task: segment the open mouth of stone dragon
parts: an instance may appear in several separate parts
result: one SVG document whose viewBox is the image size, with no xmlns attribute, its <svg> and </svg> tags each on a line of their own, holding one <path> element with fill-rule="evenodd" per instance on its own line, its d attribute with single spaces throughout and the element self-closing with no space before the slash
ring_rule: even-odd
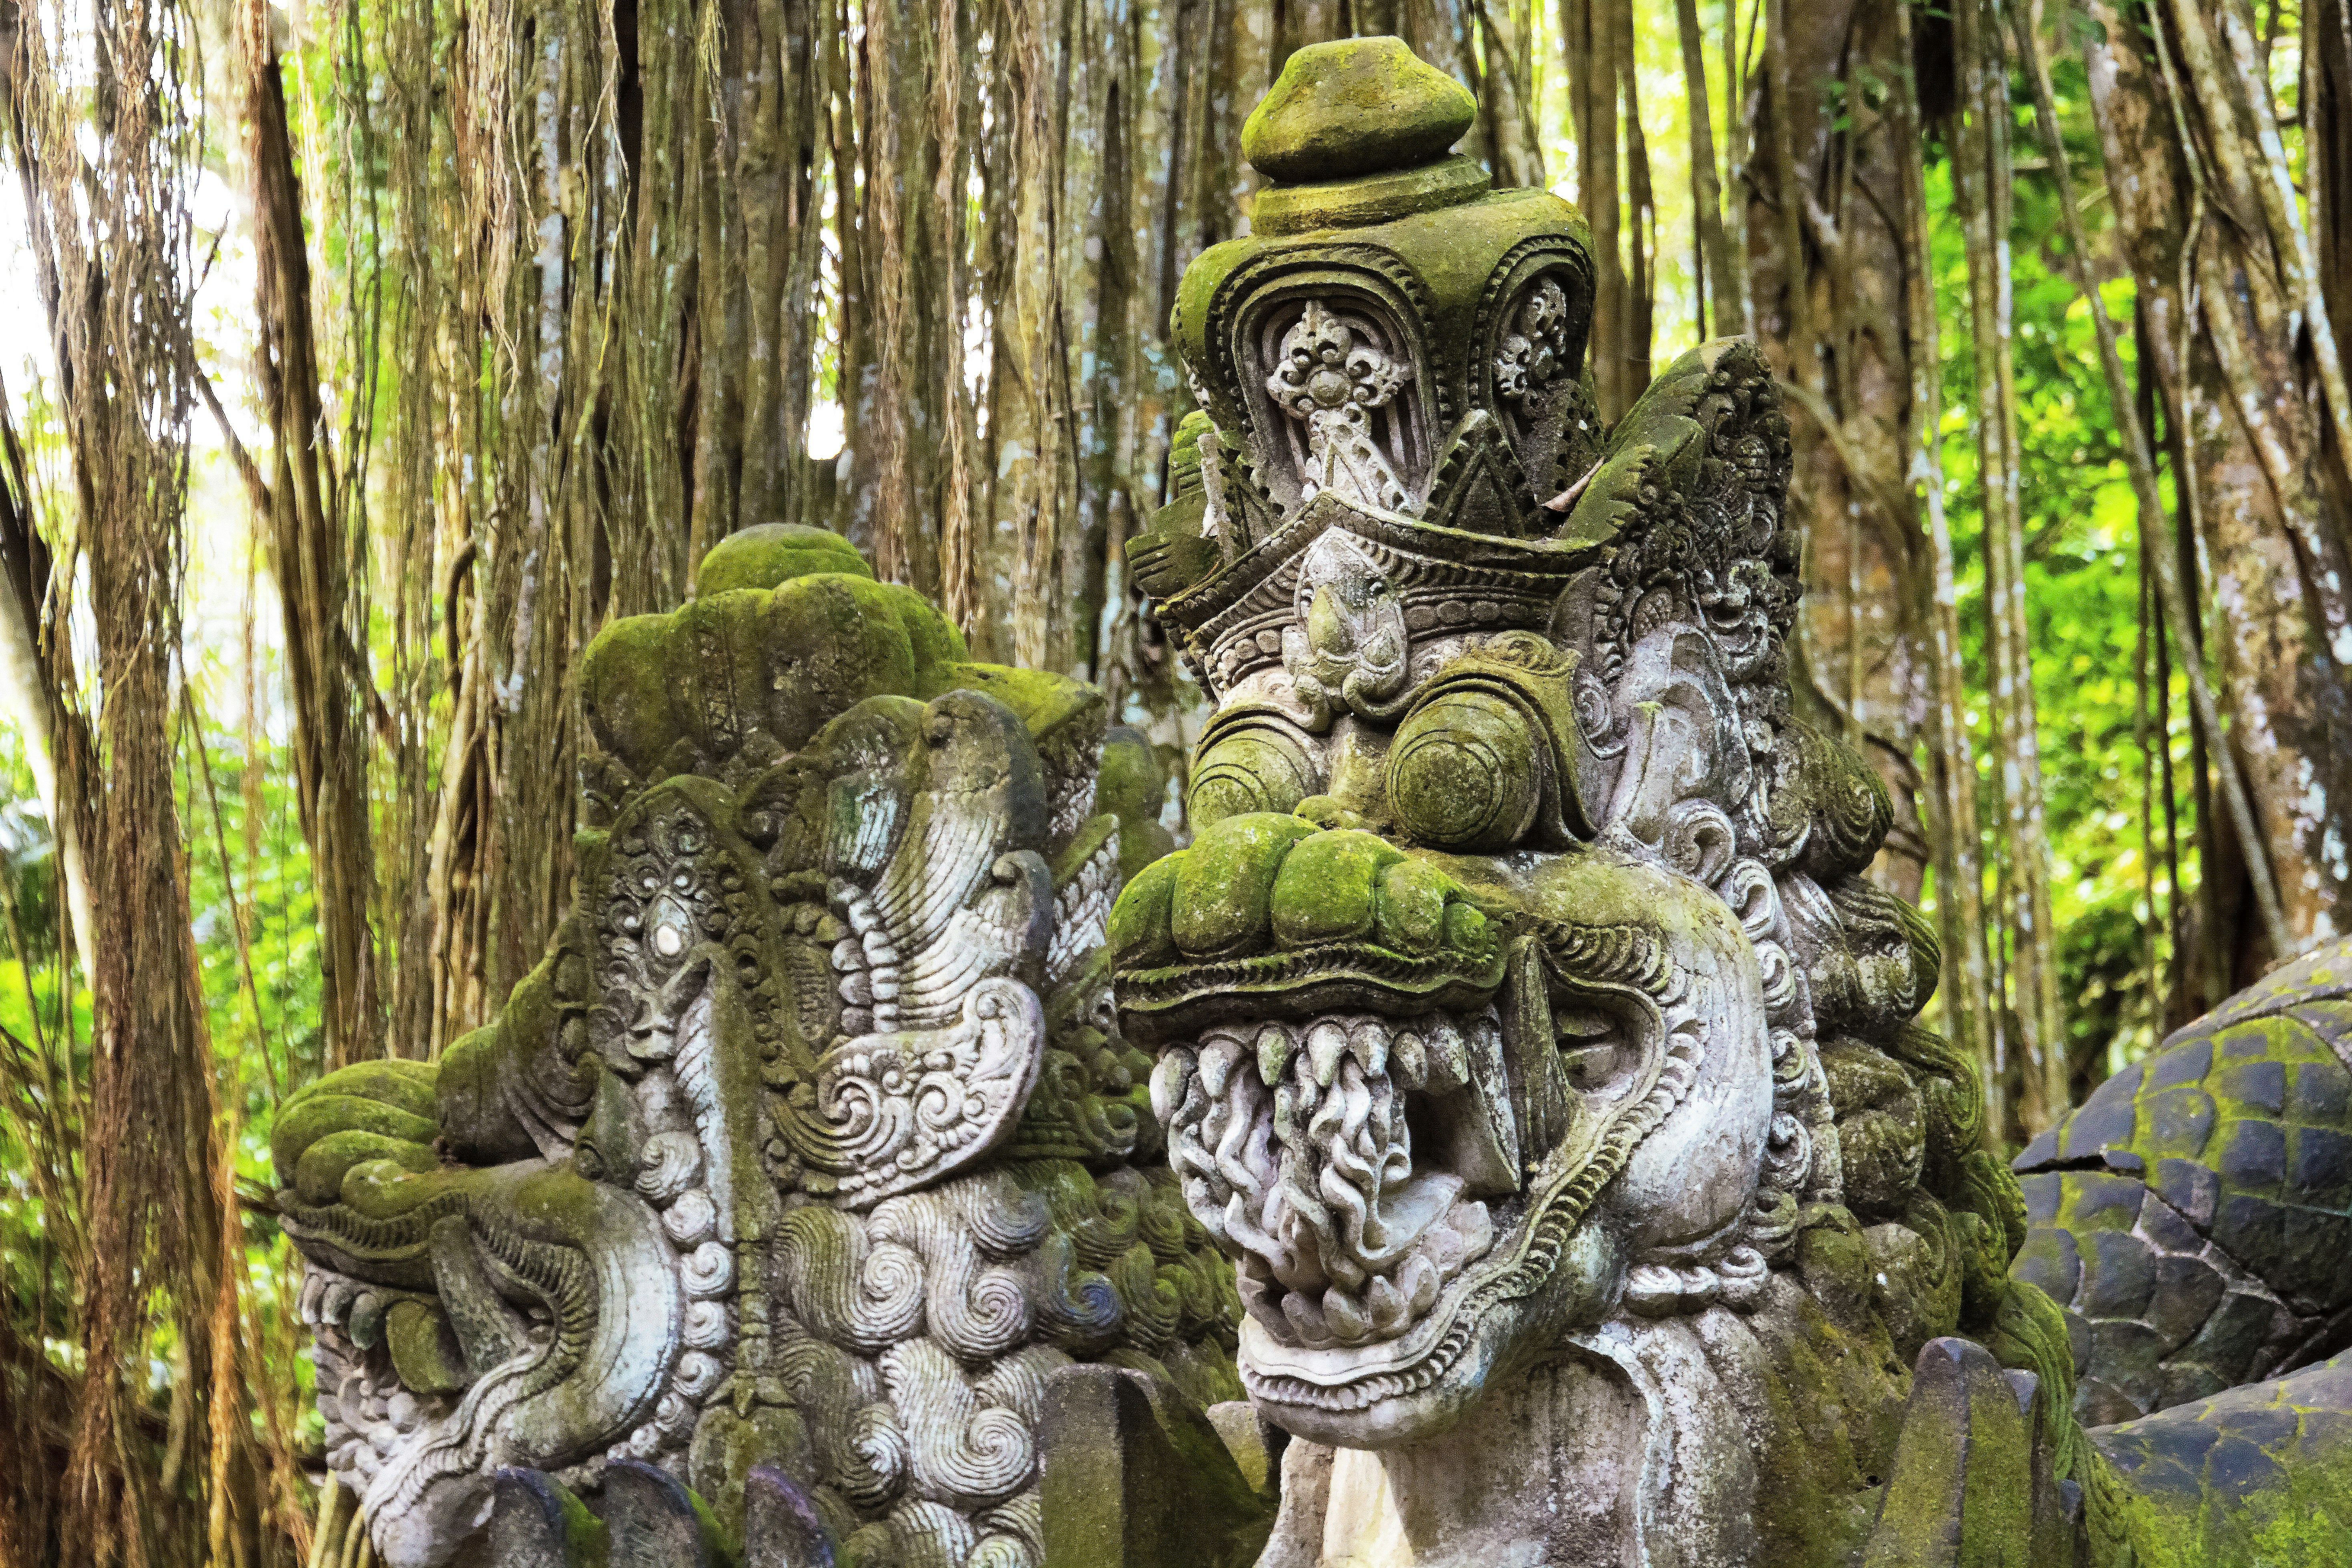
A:
<svg viewBox="0 0 2352 1568">
<path fill-rule="evenodd" d="M 1276 1346 L 1310 1351 L 1355 1350 L 1376 1352 L 1434 1321 L 1442 1299 L 1492 1247 L 1497 1226 L 1491 1205 L 1517 1197 L 1520 1139 L 1504 1084 L 1500 1027 L 1491 1010 L 1391 1019 L 1374 1013 L 1330 1013 L 1292 1021 L 1222 1022 L 1162 1054 L 1152 1084 L 1155 1110 L 1169 1130 L 1171 1156 L 1194 1213 L 1236 1259 L 1243 1305 Z"/>
<path fill-rule="evenodd" d="M 1633 1262 L 1672 1256 L 1712 1267 L 1738 1251 L 1770 1091 L 1744 933 L 1710 891 L 1599 847 L 1520 861 L 1407 853 L 1360 829 L 1318 829 L 1298 817 L 1245 814 L 1211 825 L 1192 847 L 1141 874 L 1111 925 L 1124 1024 L 1158 1051 L 1151 1094 L 1190 1210 L 1236 1265 L 1244 1385 L 1300 1433 L 1350 1431 L 1378 1442 L 1456 1418 L 1491 1369 L 1615 1310 Z M 1651 1136 L 1697 1086 L 1696 1060 L 1709 1039 L 1735 1071 L 1703 1092 L 1729 1095 L 1723 1117 L 1707 1110 L 1682 1121 L 1714 1143 L 1703 1166 L 1734 1173 L 1685 1203 L 1647 1200 L 1678 1142 Z M 1635 1178 L 1648 1218 L 1629 1226 L 1595 1210 L 1602 1193 L 1646 1144 Z M 1678 925 L 1695 933 L 1697 971 L 1667 955 L 1666 932 Z"/>
</svg>

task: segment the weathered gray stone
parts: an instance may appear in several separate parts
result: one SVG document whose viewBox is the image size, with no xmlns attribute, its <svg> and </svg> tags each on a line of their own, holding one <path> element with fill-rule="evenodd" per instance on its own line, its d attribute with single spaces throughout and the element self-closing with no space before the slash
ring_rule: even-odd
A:
<svg viewBox="0 0 2352 1568">
<path fill-rule="evenodd" d="M 1217 705 L 1191 770 L 1193 842 L 1176 849 L 1157 826 L 1158 768 L 1077 682 L 975 664 L 938 612 L 806 531 L 755 530 L 711 553 L 696 604 L 611 627 L 588 654 L 580 898 L 541 970 L 436 1068 L 373 1063 L 303 1090 L 277 1122 L 284 1224 L 305 1254 L 331 1468 L 355 1489 L 389 1563 L 613 1568 L 938 1563 L 954 1568 L 1496 1568 L 1500 1563 L 2166 1565 L 2352 1561 L 2352 1433 L 2338 1365 L 2242 1384 L 2326 1353 L 2352 1317 L 2352 943 L 2291 966 L 2110 1085 L 2009 1171 L 1987 1152 L 1975 1066 L 1916 1024 L 1940 967 L 1930 927 L 1865 878 L 1893 811 L 1866 763 L 1790 715 L 1784 648 L 1797 598 L 1786 424 L 1761 356 L 1729 339 L 1677 359 L 1613 430 L 1595 419 L 1581 372 L 1592 269 L 1574 209 L 1443 158 L 1460 104 L 1391 43 L 1297 52 L 1253 135 L 1268 185 L 1252 235 L 1202 255 L 1183 280 L 1176 333 L 1202 406 L 1177 429 L 1170 501 L 1128 557 Z"/>
<path fill-rule="evenodd" d="M 2298 963 L 2104 1089 L 2023 1157 L 2027 1190 L 1985 1150 L 1976 1068 L 1914 1023 L 1940 967 L 1927 923 L 1863 876 L 1892 825 L 1889 800 L 1860 757 L 1790 716 L 1783 650 L 1798 595 L 1778 393 L 1751 345 L 1715 342 L 1668 365 L 1615 429 L 1601 429 L 1580 383 L 1591 271 L 1574 212 L 1550 199 L 1399 168 L 1378 132 L 1269 185 L 1254 234 L 1201 256 L 1181 284 L 1176 331 L 1202 409 L 1179 428 L 1170 500 L 1129 558 L 1217 704 L 1192 767 L 1194 843 L 1137 874 L 1109 923 L 1126 1029 L 1160 1053 L 1152 1090 L 1192 1213 L 1240 1267 L 1242 1378 L 1264 1417 L 1293 1432 L 1267 1567 L 1634 1561 L 1731 1564 L 2188 1563 L 2193 1538 L 2238 1561 L 2352 1562 L 2338 1513 L 2352 1450 L 2292 1418 L 2320 1387 L 2221 1390 L 2328 1352 L 2352 1324 L 2351 945 Z M 1344 51 L 1287 75 L 1265 121 L 1336 138 L 1372 72 Z M 2200 1415 L 2081 1429 L 2210 1395 Z M 1387 127 L 1433 99 L 1402 84 Z"/>
<path fill-rule="evenodd" d="M 293 1098 L 277 1127 L 283 1224 L 310 1264 L 301 1305 L 315 1335 L 331 1470 L 358 1493 L 381 1554 L 394 1568 L 448 1562 L 485 1516 L 493 1561 L 714 1565 L 743 1543 L 758 1561 L 1041 1562 L 1041 1425 L 1058 1373 L 1109 1356 L 1179 1405 L 1234 1401 L 1232 1276 L 1185 1208 L 1145 1105 L 1150 1061 L 1119 1037 L 1099 944 L 1126 870 L 1162 847 L 1155 765 L 1131 735 L 1115 742 L 1114 791 L 1097 809 L 1106 716 L 1101 694 L 1073 680 L 969 663 L 955 630 L 917 596 L 839 567 L 847 545 L 804 531 L 761 530 L 713 551 L 706 578 L 720 590 L 672 615 L 617 624 L 589 651 L 583 698 L 599 748 L 589 763 L 577 900 L 540 970 L 438 1066 L 378 1063 L 332 1075 Z"/>
</svg>

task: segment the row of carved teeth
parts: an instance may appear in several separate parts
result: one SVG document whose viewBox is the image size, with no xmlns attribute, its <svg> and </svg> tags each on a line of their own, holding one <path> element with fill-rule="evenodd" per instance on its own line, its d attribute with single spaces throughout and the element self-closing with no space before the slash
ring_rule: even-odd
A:
<svg viewBox="0 0 2352 1568">
<path fill-rule="evenodd" d="M 901 955 L 888 937 L 869 894 L 845 880 L 835 880 L 830 893 L 840 912 L 839 921 L 828 918 L 819 923 L 820 934 L 833 937 L 830 963 L 837 976 L 836 992 L 844 1006 L 838 1031 L 848 1038 L 894 1029 L 898 1021 Z"/>
<path fill-rule="evenodd" d="M 422 1422 L 423 1413 L 414 1395 L 398 1387 L 387 1397 L 363 1378 L 345 1378 L 335 1395 L 321 1394 L 317 1400 L 327 1429 L 330 1469 L 372 1479 L 382 1464 Z"/>
<path fill-rule="evenodd" d="M 1458 1194 L 1463 1177 L 1516 1185 L 1517 1139 L 1507 1126 L 1507 1108 L 1487 1102 L 1501 1085 L 1488 1082 L 1500 1060 L 1500 1026 L 1491 1013 L 1465 1016 L 1440 1013 L 1406 1019 L 1370 1014 L 1328 1015 L 1306 1020 L 1225 1023 L 1204 1027 L 1192 1047 L 1166 1052 L 1153 1080 L 1155 1111 L 1171 1123 L 1186 1095 L 1185 1076 L 1197 1071 L 1201 1089 L 1212 1102 L 1224 1100 L 1237 1073 L 1251 1071 L 1268 1089 L 1296 1084 L 1307 1104 L 1346 1076 L 1366 1085 L 1383 1079 L 1397 1091 L 1444 1101 L 1465 1089 L 1475 1089 L 1475 1106 L 1454 1100 L 1462 1116 L 1491 1131 L 1495 1151 L 1454 1172 L 1441 1148 L 1415 1147 L 1409 1157 L 1421 1180 L 1454 1178 L 1458 1195 L 1387 1269 L 1348 1284 L 1327 1278 L 1321 1289 L 1286 1289 L 1265 1258 L 1244 1248 L 1240 1284 L 1245 1308 L 1279 1340 L 1313 1348 L 1362 1344 L 1399 1337 L 1427 1315 L 1446 1286 L 1493 1245 L 1495 1226 L 1486 1204 Z M 1402 1132 L 1402 1102 L 1391 1111 Z"/>
<path fill-rule="evenodd" d="M 1274 1298 L 1280 1288 L 1255 1255 L 1245 1256 L 1240 1275 L 1242 1298 L 1254 1317 L 1281 1339 L 1318 1350 L 1339 1344 L 1355 1346 L 1400 1336 L 1428 1314 L 1446 1285 L 1493 1246 L 1494 1226 L 1486 1203 L 1465 1198 L 1456 1202 L 1388 1273 L 1371 1278 L 1359 1292 L 1333 1284 L 1318 1300 L 1297 1291 L 1283 1292 L 1277 1304 Z"/>
<path fill-rule="evenodd" d="M 1210 1026 L 1196 1047 L 1203 1088 L 1213 1098 L 1223 1095 L 1234 1065 L 1254 1058 L 1263 1083 L 1278 1087 L 1302 1056 L 1316 1087 L 1329 1089 L 1344 1059 L 1354 1058 L 1368 1079 L 1387 1071 L 1397 1089 L 1442 1096 L 1462 1088 L 1470 1080 L 1472 1048 L 1481 1032 L 1498 1028 L 1492 1017 L 1477 1017 L 1464 1024 L 1444 1014 L 1401 1021 L 1372 1015 L 1326 1016 L 1305 1022 Z"/>
</svg>

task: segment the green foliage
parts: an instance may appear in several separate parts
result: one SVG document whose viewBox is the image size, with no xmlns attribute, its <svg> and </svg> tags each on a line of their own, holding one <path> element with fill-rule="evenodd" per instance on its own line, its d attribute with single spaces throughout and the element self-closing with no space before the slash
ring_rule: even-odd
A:
<svg viewBox="0 0 2352 1568">
<path fill-rule="evenodd" d="M 2176 668 L 2169 697 L 2154 688 L 2152 651 L 2142 653 L 2139 520 L 2089 306 L 2066 275 L 2064 220 L 2047 169 L 2021 166 L 2013 187 L 2015 224 L 2011 238 L 2026 594 L 2052 870 L 2061 995 L 2078 1092 L 2145 1053 L 2162 1037 L 2163 997 L 2150 994 L 2147 943 L 2153 939 L 2159 971 L 2171 961 L 2169 914 L 2179 901 L 2194 901 L 2197 861 L 2189 837 L 2190 730 L 2185 685 Z M 1968 712 L 1979 774 L 1980 822 L 1992 852 L 1986 897 L 1997 896 L 2003 827 L 1999 815 L 2001 755 L 1983 702 L 1988 674 L 1983 513 L 1974 423 L 1975 393 L 1965 249 L 1948 164 L 1931 155 L 1927 174 L 1945 398 L 1941 453 L 1954 538 L 1965 658 L 1971 680 Z M 2154 744 L 2142 749 L 2140 660 L 2150 660 L 2147 705 L 2151 731 L 2162 712 L 2167 725 L 2180 826 L 2179 887 L 2166 860 L 2165 811 L 2160 796 L 2148 805 L 2152 843 L 2143 838 L 2143 772 L 2153 764 L 2158 789 L 2163 778 Z M 2081 190 L 2099 164 L 2085 83 L 2079 58 L 2061 58 L 2054 68 L 2062 132 Z M 2126 370 L 2137 371 L 2130 329 L 2135 292 L 2128 276 L 2104 284 L 2105 309 L 2120 327 Z M 2022 165 L 2034 157 L 2033 116 L 2023 83 L 2017 83 L 2016 153 Z M 2085 218 L 2095 245 L 2107 210 L 2104 188 L 2083 191 Z"/>
<path fill-rule="evenodd" d="M 268 1209 L 270 1135 L 278 1100 L 319 1072 L 320 993 L 313 893 L 294 789 L 282 752 L 258 725 L 250 767 L 239 734 L 207 725 L 204 737 L 213 788 L 206 792 L 194 729 L 181 725 L 178 793 L 194 938 L 216 1070 L 215 1089 L 237 1125 L 236 1172 L 246 1211 L 247 1300 L 270 1363 L 283 1368 L 280 1395 L 308 1385 L 310 1365 L 293 1355 L 300 1326 L 292 1309 L 298 1276 Z M 7 1333 L 38 1348 L 58 1373 L 79 1372 L 73 1329 L 79 1283 L 69 1271 L 79 1206 L 81 1100 L 88 1090 L 92 998 L 78 967 L 68 971 L 60 955 L 68 952 L 55 845 L 16 732 L 0 725 L 0 1309 Z M 156 1411 L 164 1413 L 177 1354 L 167 1329 L 147 1348 Z M 315 1439 L 315 1413 L 300 1417 Z"/>
</svg>

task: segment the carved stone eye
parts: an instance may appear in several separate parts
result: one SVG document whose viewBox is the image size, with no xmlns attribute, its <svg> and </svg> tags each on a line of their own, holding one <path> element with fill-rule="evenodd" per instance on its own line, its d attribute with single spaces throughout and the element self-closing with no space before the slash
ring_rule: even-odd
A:
<svg viewBox="0 0 2352 1568">
<path fill-rule="evenodd" d="M 682 952 L 685 944 L 684 934 L 675 923 L 664 922 L 656 929 L 652 936 L 652 944 L 656 953 L 665 958 L 675 958 Z"/>
<path fill-rule="evenodd" d="M 1560 1064 L 1570 1087 L 1582 1094 L 1604 1094 L 1622 1088 L 1636 1060 L 1637 1053 L 1616 1019 L 1601 1010 L 1585 1007 L 1570 998 L 1555 995 L 1553 1002 L 1553 1024 Z"/>
<path fill-rule="evenodd" d="M 1223 817 L 1252 813 L 1287 813 L 1320 787 L 1317 771 L 1305 748 L 1290 736 L 1270 727 L 1252 727 L 1234 731 L 1210 747 L 1196 765 L 1187 805 L 1195 832 Z"/>
<path fill-rule="evenodd" d="M 1390 803 L 1400 824 L 1420 843 L 1465 852 L 1496 852 L 1516 844 L 1532 826 L 1541 797 L 1541 772 L 1536 742 L 1521 712 L 1510 703 L 1486 691 L 1466 690 L 1441 694 L 1417 709 L 1399 731 L 1386 767 Z"/>
</svg>

